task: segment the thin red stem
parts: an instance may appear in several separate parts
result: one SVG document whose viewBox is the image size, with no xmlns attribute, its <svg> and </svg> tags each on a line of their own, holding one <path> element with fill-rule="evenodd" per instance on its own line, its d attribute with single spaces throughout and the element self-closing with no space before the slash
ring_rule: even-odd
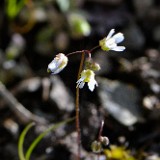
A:
<svg viewBox="0 0 160 160">
<path fill-rule="evenodd" d="M 104 120 L 102 120 L 101 123 L 100 129 L 99 132 L 98 139 L 99 141 L 102 134 L 104 124 Z"/>
<path fill-rule="evenodd" d="M 74 54 L 83 53 L 85 51 L 81 50 L 83 51 L 78 51 L 72 52 L 67 54 L 66 56 L 69 56 Z"/>
<path fill-rule="evenodd" d="M 101 46 L 97 45 L 99 46 L 96 46 L 90 50 L 85 50 L 72 52 L 67 54 L 66 56 L 70 56 L 70 55 L 82 53 L 80 54 L 84 53 L 82 52 L 90 54 L 95 50 L 99 48 Z"/>
<path fill-rule="evenodd" d="M 77 160 L 80 160 L 80 155 L 81 141 L 80 125 L 79 112 L 80 112 L 79 103 L 79 87 L 76 87 L 76 125 L 77 137 L 78 151 Z M 77 79 L 78 80 L 82 71 L 84 60 L 85 56 L 85 52 L 82 52 L 81 60 L 79 69 Z"/>
<path fill-rule="evenodd" d="M 101 46 L 97 45 L 99 46 L 96 46 L 89 51 L 91 53 L 95 50 L 99 48 Z"/>
<path fill-rule="evenodd" d="M 104 123 L 104 119 L 103 121 L 102 119 L 101 124 L 98 137 L 98 140 L 99 142 L 102 134 Z M 97 155 L 97 160 L 99 160 L 100 154 Z"/>
</svg>

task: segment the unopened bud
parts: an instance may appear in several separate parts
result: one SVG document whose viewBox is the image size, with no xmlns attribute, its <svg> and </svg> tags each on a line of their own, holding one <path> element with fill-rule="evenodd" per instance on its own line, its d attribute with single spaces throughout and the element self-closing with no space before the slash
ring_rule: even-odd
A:
<svg viewBox="0 0 160 160">
<path fill-rule="evenodd" d="M 97 71 L 101 69 L 100 65 L 97 63 L 93 63 L 92 65 L 92 69 L 93 71 Z"/>
<path fill-rule="evenodd" d="M 67 57 L 62 53 L 58 53 L 60 54 L 57 54 L 53 61 L 48 65 L 48 67 L 47 71 L 50 73 L 51 72 L 53 74 L 57 74 L 63 70 L 66 66 L 68 62 L 68 57 Z"/>
<path fill-rule="evenodd" d="M 91 147 L 92 151 L 95 153 L 99 153 L 103 150 L 101 142 L 97 141 L 93 141 L 95 142 L 92 142 Z"/>
<path fill-rule="evenodd" d="M 88 69 L 95 71 L 101 70 L 99 69 L 101 68 L 100 65 L 98 63 L 94 62 L 90 59 L 87 59 L 85 62 L 85 68 Z"/>
<path fill-rule="evenodd" d="M 105 137 L 101 136 L 99 140 L 100 140 L 101 143 L 105 146 L 107 146 L 109 144 L 109 140 L 108 137 Z"/>
</svg>

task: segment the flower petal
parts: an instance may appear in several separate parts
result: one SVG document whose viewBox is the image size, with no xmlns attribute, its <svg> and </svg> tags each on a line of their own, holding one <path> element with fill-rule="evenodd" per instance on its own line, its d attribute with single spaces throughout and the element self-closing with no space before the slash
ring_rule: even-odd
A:
<svg viewBox="0 0 160 160">
<path fill-rule="evenodd" d="M 48 69 L 47 70 L 53 74 L 55 74 L 55 72 L 57 72 L 58 67 L 59 63 L 59 61 L 58 63 L 55 59 L 53 60 L 52 61 L 48 66 Z M 59 73 L 59 70 L 58 71 Z"/>
<path fill-rule="evenodd" d="M 111 50 L 118 51 L 124 51 L 125 49 L 125 47 L 123 46 L 118 46 L 116 47 L 111 49 Z"/>
<path fill-rule="evenodd" d="M 114 48 L 118 45 L 115 43 L 115 40 L 111 38 L 112 39 L 107 40 L 106 43 L 106 47 L 110 49 Z"/>
<path fill-rule="evenodd" d="M 84 86 L 85 82 L 82 81 L 79 85 L 79 87 L 81 90 Z"/>
<path fill-rule="evenodd" d="M 112 37 L 115 41 L 115 43 L 119 43 L 123 41 L 124 39 L 124 37 L 122 33 L 118 33 L 116 34 Z"/>
<path fill-rule="evenodd" d="M 107 38 L 107 40 L 112 37 L 112 36 L 115 32 L 115 29 L 111 29 L 108 35 L 107 36 L 106 40 Z"/>
<path fill-rule="evenodd" d="M 57 69 L 50 74 L 54 74 L 52 75 L 57 74 L 63 70 L 63 68 L 59 69 Z"/>
<path fill-rule="evenodd" d="M 95 89 L 95 85 L 98 86 L 97 82 L 95 81 L 97 80 L 92 79 L 94 80 L 91 80 L 88 84 L 88 86 L 91 92 L 92 91 Z"/>
<path fill-rule="evenodd" d="M 83 88 L 84 84 L 85 84 L 84 79 L 86 78 L 82 77 L 76 82 L 77 84 L 76 88 L 77 87 L 81 88 L 79 89 Z"/>
<path fill-rule="evenodd" d="M 91 92 L 92 91 L 93 91 L 95 87 L 96 86 L 92 83 L 90 82 L 89 81 L 88 86 Z"/>
</svg>

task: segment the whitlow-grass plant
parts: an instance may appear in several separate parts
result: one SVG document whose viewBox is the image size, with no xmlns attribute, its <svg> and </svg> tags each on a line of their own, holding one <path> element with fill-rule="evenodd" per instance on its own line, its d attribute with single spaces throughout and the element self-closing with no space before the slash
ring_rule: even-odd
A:
<svg viewBox="0 0 160 160">
<path fill-rule="evenodd" d="M 122 33 L 118 33 L 114 34 L 116 30 L 112 29 L 111 30 L 106 38 L 105 36 L 102 40 L 99 41 L 99 45 L 96 46 L 89 50 L 85 50 L 77 51 L 70 53 L 66 54 L 62 53 L 57 54 L 56 56 L 48 66 L 47 71 L 53 75 L 57 74 L 63 70 L 67 65 L 69 60 L 69 57 L 76 54 L 81 54 L 81 59 L 79 68 L 77 76 L 76 94 L 75 105 L 75 109 L 76 113 L 75 118 L 76 123 L 77 139 L 77 144 L 78 148 L 77 153 L 77 160 L 80 160 L 81 140 L 80 127 L 79 112 L 80 114 L 79 101 L 79 89 L 82 89 L 87 82 L 88 86 L 88 87 L 91 92 L 93 92 L 96 86 L 98 88 L 98 84 L 95 77 L 95 72 L 99 70 L 100 70 L 100 65 L 93 60 L 92 58 L 92 54 L 93 54 L 95 50 L 100 49 L 107 52 L 111 50 L 120 52 L 125 50 L 125 46 L 119 46 L 118 44 L 124 40 L 124 37 Z M 46 134 L 52 130 L 54 130 L 61 125 L 73 120 L 74 119 L 69 119 L 69 120 L 59 123 L 54 127 L 54 126 L 50 128 L 38 136 L 33 142 L 27 151 L 24 155 L 23 148 L 23 143 L 25 136 L 28 131 L 33 125 L 33 124 L 28 125 L 22 133 L 20 137 L 19 144 L 19 154 L 20 160 L 29 160 L 30 156 L 32 152 L 35 147 Z M 109 141 L 107 137 L 102 137 L 101 135 L 103 127 L 104 122 L 102 122 L 101 127 L 99 132 L 99 136 L 97 141 L 93 142 L 91 146 L 93 151 L 96 152 L 100 152 L 102 148 L 101 149 L 102 145 L 103 144 L 107 145 Z"/>
</svg>

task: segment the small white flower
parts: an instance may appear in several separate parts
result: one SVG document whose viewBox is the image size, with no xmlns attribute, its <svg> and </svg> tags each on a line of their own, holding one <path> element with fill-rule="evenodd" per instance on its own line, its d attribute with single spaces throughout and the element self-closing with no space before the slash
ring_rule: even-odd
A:
<svg viewBox="0 0 160 160">
<path fill-rule="evenodd" d="M 99 86 L 98 85 L 95 79 L 95 74 L 92 70 L 88 69 L 87 70 L 83 70 L 81 73 L 80 79 L 75 83 L 77 83 L 77 87 L 81 88 L 79 89 L 83 88 L 85 83 L 88 83 L 88 86 L 91 91 L 93 91 L 95 88 L 95 86 Z"/>
<path fill-rule="evenodd" d="M 52 73 L 53 74 L 57 74 L 65 68 L 68 62 L 68 57 L 67 57 L 62 53 L 58 53 L 60 54 L 57 54 L 55 58 L 53 60 L 48 66 L 48 67 L 47 71 Z"/>
<path fill-rule="evenodd" d="M 118 46 L 116 45 L 124 40 L 124 35 L 122 33 L 118 33 L 113 36 L 113 35 L 115 32 L 115 30 L 113 29 L 109 32 L 108 36 L 103 39 L 99 41 L 99 44 L 102 50 L 107 51 L 112 50 L 117 51 L 121 51 L 125 50 L 125 47 L 123 46 Z"/>
</svg>

